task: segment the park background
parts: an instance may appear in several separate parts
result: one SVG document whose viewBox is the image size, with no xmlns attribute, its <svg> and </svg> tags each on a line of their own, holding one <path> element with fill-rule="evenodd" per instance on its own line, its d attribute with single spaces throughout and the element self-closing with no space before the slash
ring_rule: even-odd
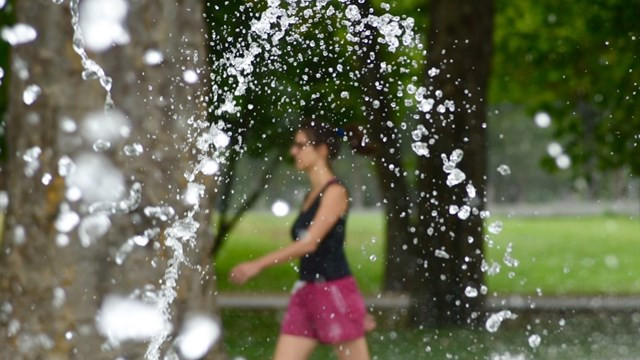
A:
<svg viewBox="0 0 640 360">
<path fill-rule="evenodd" d="M 475 96 L 471 112 L 483 112 L 479 120 L 460 113 L 452 122 L 463 128 L 467 120 L 487 129 L 478 140 L 478 128 L 456 134 L 442 133 L 447 155 L 468 136 L 478 148 L 465 149 L 465 161 L 483 166 L 469 171 L 491 214 L 484 225 L 502 222 L 502 231 L 481 233 L 481 245 L 487 262 L 500 264 L 502 271 L 491 275 L 482 269 L 488 292 L 476 308 L 490 304 L 515 311 L 521 316 L 492 334 L 482 326 L 426 312 L 419 322 L 408 304 L 371 309 L 379 316 L 379 328 L 368 337 L 379 359 L 473 358 L 510 359 L 530 358 L 631 359 L 640 356 L 638 345 L 640 276 L 640 170 L 638 106 L 640 35 L 634 22 L 640 10 L 640 1 L 602 1 L 593 3 L 538 1 L 495 1 L 388 1 L 392 13 L 415 18 L 415 31 L 426 45 L 427 57 L 412 51 L 379 54 L 380 59 L 392 64 L 408 57 L 418 64 L 407 72 L 388 74 L 400 84 L 425 79 L 429 69 L 449 59 L 445 56 L 431 58 L 430 47 L 452 50 L 450 70 L 464 79 L 482 73 Z M 378 122 L 413 129 L 419 123 L 404 98 L 370 119 L 362 115 L 359 91 L 367 93 L 367 84 L 348 83 L 348 96 L 326 76 L 302 81 L 299 73 L 315 74 L 326 65 L 323 61 L 306 60 L 285 69 L 267 64 L 256 76 L 259 85 L 279 80 L 276 89 L 308 101 L 307 105 L 272 106 L 278 92 L 253 91 L 239 97 L 238 104 L 249 111 L 211 116 L 208 122 L 227 121 L 229 134 L 242 133 L 242 148 L 233 142 L 210 197 L 212 239 L 218 294 L 256 299 L 287 295 L 296 277 L 295 268 L 286 265 L 270 269 L 242 289 L 229 285 L 225 278 L 232 265 L 289 243 L 288 228 L 307 189 L 303 176 L 295 172 L 287 155 L 295 118 L 322 110 L 338 126 Z M 53 169 L 72 136 L 49 131 L 60 126 L 56 117 L 40 122 L 41 134 L 18 121 L 28 118 L 23 92 L 30 80 L 13 80 L 10 69 L 20 78 L 20 66 L 14 54 L 31 45 L 1 44 L 0 112 L 3 120 L 2 157 L 3 210 L 22 217 L 19 223 L 7 221 L 3 249 L 15 246 L 17 224 L 28 231 L 31 246 L 45 246 L 52 259 L 61 249 L 51 240 L 60 231 L 50 224 L 62 210 L 63 196 L 55 195 L 64 179 L 43 185 L 39 174 L 32 183 L 22 180 L 26 143 L 39 144 L 47 157 L 40 160 L 41 170 Z M 412 225 L 389 230 L 388 222 L 410 207 L 383 184 L 395 174 L 382 169 L 380 158 L 356 155 L 345 149 L 335 164 L 336 173 L 348 185 L 352 198 L 347 245 L 349 261 L 366 296 L 376 299 L 399 295 L 428 297 L 432 289 L 426 284 L 418 289 L 404 280 L 409 262 L 401 261 L 390 271 L 394 252 L 413 241 Z M 214 306 L 212 312 L 220 312 L 225 344 L 218 351 L 248 359 L 268 357 L 273 348 L 282 305 Z M 231 1 L 220 4 L 194 1 L 191 5 L 203 9 L 188 33 L 196 44 L 201 29 L 217 34 L 216 41 L 198 43 L 212 73 L 221 54 L 228 52 L 251 24 L 252 14 L 267 7 L 267 3 Z M 67 61 L 75 65 L 39 84 L 44 95 L 34 106 L 39 114 L 62 113 L 71 104 L 52 95 L 59 87 L 73 88 L 81 68 L 76 53 L 58 54 L 58 46 L 72 42 L 69 28 L 47 41 L 46 47 L 30 48 L 18 56 L 29 63 Z M 57 3 L 39 1 L 28 6 L 20 1 L 8 1 L 0 11 L 3 27 L 28 17 L 33 26 L 52 30 L 69 23 Z M 146 87 L 127 81 L 127 52 L 110 59 L 108 52 L 96 55 L 115 78 L 114 100 L 133 118 L 139 117 L 135 97 Z M 415 170 L 440 169 L 441 164 L 426 164 L 411 148 L 411 142 L 396 144 L 397 161 L 410 174 Z M 150 47 L 137 41 L 144 38 L 132 10 L 127 20 L 132 42 L 113 49 Z M 176 130 L 156 121 L 162 113 L 135 122 L 143 127 L 133 134 L 143 139 L 145 132 Z M 47 275 L 51 283 L 32 289 L 44 304 L 61 281 Z M 78 119 L 90 108 L 99 108 L 100 94 L 74 104 Z M 406 185 L 409 200 L 428 188 L 409 174 Z M 155 166 L 141 161 L 127 168 L 136 175 L 158 172 Z M 105 238 L 103 251 L 109 255 L 119 248 L 123 235 Z M 118 276 L 124 278 L 146 258 L 131 258 Z M 154 140 L 160 145 L 144 144 L 145 149 L 171 147 L 177 140 L 170 137 Z M 384 14 L 385 3 L 367 0 L 358 4 Z M 457 29 L 443 40 L 432 35 L 436 26 Z M 274 203 L 289 205 L 289 214 L 279 217 L 272 211 Z M 154 69 L 156 78 L 176 76 L 172 68 Z M 289 49 L 294 54 L 316 55 L 312 46 Z M 162 173 L 185 160 L 168 156 Z M 457 38 L 469 40 L 476 48 L 446 42 Z M 414 226 L 421 239 L 430 239 L 426 227 Z M 146 96 L 177 91 L 158 86 Z M 443 294 L 460 292 L 462 283 L 443 289 Z M 162 193 L 166 178 L 146 193 Z M 457 194 L 441 186 L 445 202 Z M 340 48 L 331 62 L 349 56 Z M 125 164 L 114 143 L 112 157 Z M 47 72 L 33 64 L 34 78 Z M 145 193 L 143 202 L 151 205 L 156 197 Z M 312 100 L 320 88 L 326 102 Z M 53 12 L 51 16 L 34 6 L 49 6 Z M 427 240 L 426 247 L 411 250 L 434 253 Z M 63 353 L 74 346 L 57 346 L 54 350 Z M 161 30 L 188 25 L 177 21 Z M 142 3 L 135 10 L 161 6 Z M 347 112 L 331 111 L 336 102 Z M 109 291 L 126 291 L 127 287 L 113 286 Z M 49 273 L 61 266 L 52 260 Z M 30 254 L 34 265 L 44 260 Z M 332 356 L 323 350 L 315 358 Z M 8 334 L 1 340 L 16 344 Z M 317 34 L 328 29 L 316 24 Z M 391 249 L 388 237 L 398 242 Z M 467 104 L 462 96 L 455 104 Z M 509 172 L 497 170 L 507 164 Z"/>
</svg>

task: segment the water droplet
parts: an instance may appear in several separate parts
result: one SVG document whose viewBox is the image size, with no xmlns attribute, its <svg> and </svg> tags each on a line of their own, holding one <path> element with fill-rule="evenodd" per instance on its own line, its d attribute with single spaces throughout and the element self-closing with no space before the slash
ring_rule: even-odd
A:
<svg viewBox="0 0 640 360">
<path fill-rule="evenodd" d="M 134 144 L 126 145 L 123 150 L 125 154 L 128 156 L 137 156 L 141 155 L 144 151 L 144 150 L 141 144 L 137 143 L 132 143 Z"/>
<path fill-rule="evenodd" d="M 450 257 L 450 255 L 446 252 L 444 250 L 436 249 L 435 252 L 435 256 L 441 258 L 445 259 L 449 259 Z"/>
<path fill-rule="evenodd" d="M 9 197 L 7 192 L 5 191 L 0 191 L 0 213 L 5 213 L 9 204 Z"/>
<path fill-rule="evenodd" d="M 470 286 L 467 286 L 464 291 L 466 296 L 472 298 L 474 298 L 478 296 L 478 290 Z"/>
<path fill-rule="evenodd" d="M 66 176 L 66 182 L 68 187 L 67 194 L 67 199 L 71 195 L 78 200 L 78 195 L 88 203 L 92 203 L 102 201 L 116 201 L 122 196 L 125 190 L 124 177 L 118 168 L 107 158 L 99 154 L 91 153 L 84 153 L 79 155 L 75 158 L 76 170 Z"/>
<path fill-rule="evenodd" d="M 108 295 L 104 300 L 100 310 L 96 318 L 96 327 L 101 334 L 106 337 L 113 343 L 119 343 L 127 340 L 144 341 L 161 334 L 171 328 L 171 324 L 165 319 L 160 308 L 156 305 L 143 302 L 139 300 L 121 297 L 114 295 Z"/>
<path fill-rule="evenodd" d="M 487 320 L 485 324 L 486 329 L 490 332 L 495 333 L 499 328 L 503 320 L 508 319 L 516 319 L 517 315 L 508 310 L 503 310 L 499 312 L 492 314 Z"/>
<path fill-rule="evenodd" d="M 188 84 L 194 84 L 198 82 L 199 78 L 198 74 L 193 70 L 185 70 L 183 74 L 183 80 Z"/>
<path fill-rule="evenodd" d="M 103 152 L 111 148 L 111 144 L 109 141 L 101 139 L 100 139 L 95 142 L 94 143 L 92 147 L 95 152 Z"/>
<path fill-rule="evenodd" d="M 28 85 L 25 89 L 23 93 L 23 102 L 27 105 L 32 105 L 38 98 L 41 94 L 42 93 L 41 89 L 38 85 L 32 84 L 33 85 Z"/>
<path fill-rule="evenodd" d="M 466 190 L 469 197 L 470 198 L 472 199 L 476 197 L 476 191 L 475 187 L 471 184 L 469 184 L 466 186 Z"/>
<path fill-rule="evenodd" d="M 458 169 L 453 169 L 449 174 L 447 178 L 446 184 L 450 187 L 452 187 L 463 182 L 466 178 L 466 177 L 465 173 Z"/>
<path fill-rule="evenodd" d="M 509 166 L 504 164 L 501 164 L 497 169 L 498 172 L 502 175 L 509 175 L 511 172 Z"/>
<path fill-rule="evenodd" d="M 108 216 L 104 214 L 93 214 L 83 218 L 78 229 L 78 233 L 80 240 L 82 246 L 86 248 L 90 246 L 103 236 L 108 231 L 111 226 L 111 222 Z"/>
<path fill-rule="evenodd" d="M 551 122 L 551 118 L 549 114 L 545 112 L 537 112 L 534 116 L 534 121 L 537 126 L 541 128 L 546 128 L 550 126 Z"/>
<path fill-rule="evenodd" d="M 568 155 L 564 154 L 562 154 L 557 157 L 556 158 L 556 165 L 561 169 L 568 169 L 571 165 L 571 159 Z"/>
<path fill-rule="evenodd" d="M 200 199 L 204 194 L 205 188 L 203 185 L 194 183 L 189 183 L 183 197 L 185 204 L 192 206 L 199 205 Z"/>
<path fill-rule="evenodd" d="M 484 210 L 480 212 L 480 215 L 481 219 L 486 219 L 490 217 L 490 211 L 486 210 Z"/>
<path fill-rule="evenodd" d="M 531 348 L 535 349 L 540 345 L 541 341 L 540 335 L 534 334 L 530 336 L 529 335 L 528 342 Z"/>
<path fill-rule="evenodd" d="M 85 0 L 80 2 L 79 11 L 79 25 L 87 48 L 96 52 L 102 52 L 109 49 L 113 44 L 122 45 L 126 44 L 130 41 L 130 37 L 124 26 L 128 9 L 128 4 L 126 0 Z"/>
<path fill-rule="evenodd" d="M 433 66 L 430 70 L 429 68 L 428 74 L 430 77 L 434 77 L 438 75 L 440 72 L 440 70 L 434 67 Z"/>
<path fill-rule="evenodd" d="M 358 7 L 355 5 L 349 5 L 346 10 L 345 14 L 348 19 L 352 21 L 357 21 L 361 19 L 360 13 Z"/>
<path fill-rule="evenodd" d="M 341 91 L 341 98 L 346 99 L 350 98 L 349 97 L 349 93 L 347 91 L 343 91 L 342 93 Z"/>
<path fill-rule="evenodd" d="M 68 117 L 62 117 L 59 126 L 62 131 L 69 134 L 75 132 L 77 128 L 76 122 L 72 119 Z"/>
<path fill-rule="evenodd" d="M 17 23 L 11 27 L 6 26 L 1 29 L 0 33 L 0 37 L 13 46 L 24 44 L 32 41 L 37 38 L 37 31 L 31 26 L 27 24 L 21 23 Z"/>
<path fill-rule="evenodd" d="M 282 200 L 276 200 L 278 201 L 274 202 L 271 208 L 272 213 L 276 216 L 281 217 L 288 215 L 290 211 L 290 207 L 288 203 Z"/>
<path fill-rule="evenodd" d="M 116 110 L 112 110 L 107 113 L 103 111 L 93 112 L 87 115 L 84 119 L 81 126 L 81 133 L 84 139 L 85 139 L 92 144 L 100 140 L 111 142 L 116 142 L 128 136 L 130 132 L 129 120 L 120 112 Z"/>
<path fill-rule="evenodd" d="M 200 165 L 200 170 L 202 174 L 208 176 L 216 174 L 219 170 L 220 166 L 219 166 L 218 162 L 210 158 L 204 158 Z"/>
<path fill-rule="evenodd" d="M 411 144 L 412 148 L 412 149 L 417 155 L 422 156 L 428 157 L 430 153 L 429 154 L 428 144 L 423 142 L 416 142 Z"/>
<path fill-rule="evenodd" d="M 44 173 L 41 179 L 42 184 L 45 185 L 45 186 L 50 184 L 52 179 L 52 175 L 48 173 Z"/>
<path fill-rule="evenodd" d="M 148 206 L 144 208 L 144 214 L 149 217 L 156 218 L 162 221 L 166 221 L 175 216 L 175 210 L 170 206 Z"/>
<path fill-rule="evenodd" d="M 459 211 L 459 207 L 456 205 L 450 205 L 449 208 L 449 214 L 453 215 L 458 213 Z"/>
<path fill-rule="evenodd" d="M 65 234 L 57 234 L 55 240 L 57 246 L 62 248 L 68 246 L 70 238 Z"/>
<path fill-rule="evenodd" d="M 66 300 L 66 293 L 63 288 L 59 287 L 57 287 L 53 289 L 53 293 L 52 304 L 54 308 L 59 308 L 63 306 Z"/>
<path fill-rule="evenodd" d="M 182 357 L 186 359 L 193 360 L 202 358 L 208 351 L 218 340 L 221 334 L 220 324 L 207 316 L 196 316 L 188 319 L 180 333 L 176 339 L 177 346 Z"/>
<path fill-rule="evenodd" d="M 150 66 L 154 66 L 158 65 L 162 63 L 164 59 L 163 53 L 159 50 L 155 49 L 149 49 L 147 50 L 146 50 L 143 56 L 143 60 L 145 64 Z"/>
<path fill-rule="evenodd" d="M 71 231 L 79 223 L 80 219 L 78 214 L 71 210 L 67 204 L 63 203 L 60 208 L 60 211 L 55 221 L 54 225 L 57 230 L 62 233 L 67 233 Z"/>
<path fill-rule="evenodd" d="M 518 267 L 519 265 L 519 261 L 511 256 L 512 250 L 512 243 L 508 243 L 505 253 L 503 257 L 503 261 L 507 266 L 512 267 Z"/>
<path fill-rule="evenodd" d="M 465 205 L 464 205 L 457 214 L 458 218 L 462 220 L 465 220 L 469 218 L 471 212 L 471 208 L 469 206 Z"/>
<path fill-rule="evenodd" d="M 377 260 L 377 256 L 375 255 L 371 255 L 370 254 L 369 259 L 371 262 L 375 262 Z"/>
<path fill-rule="evenodd" d="M 498 234 L 502 231 L 503 227 L 503 226 L 502 222 L 498 221 L 494 221 L 496 222 L 491 223 L 488 228 L 488 231 L 493 234 Z"/>
</svg>

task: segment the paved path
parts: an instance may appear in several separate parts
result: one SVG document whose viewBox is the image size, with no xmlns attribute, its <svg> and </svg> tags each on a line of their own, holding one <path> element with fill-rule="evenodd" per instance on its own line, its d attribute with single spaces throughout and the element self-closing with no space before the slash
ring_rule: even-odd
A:
<svg viewBox="0 0 640 360">
<path fill-rule="evenodd" d="M 540 297 L 534 296 L 511 295 L 507 296 L 488 297 L 486 305 L 487 310 L 495 311 L 504 309 L 515 310 L 561 311 L 565 310 L 588 311 L 640 311 L 640 295 L 626 296 L 594 296 L 590 297 L 574 296 L 560 296 L 554 297 L 544 296 Z M 290 295 L 284 294 L 221 293 L 218 297 L 218 304 L 220 308 L 253 309 L 285 309 Z M 380 310 L 387 309 L 391 310 L 395 309 L 399 310 L 409 308 L 409 297 L 405 295 L 383 295 L 381 296 L 369 296 L 364 299 L 368 305 Z"/>
</svg>

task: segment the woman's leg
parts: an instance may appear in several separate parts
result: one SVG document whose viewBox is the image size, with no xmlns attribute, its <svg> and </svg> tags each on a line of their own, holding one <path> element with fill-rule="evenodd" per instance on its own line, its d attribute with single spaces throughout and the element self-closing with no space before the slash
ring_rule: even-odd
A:
<svg viewBox="0 0 640 360">
<path fill-rule="evenodd" d="M 318 344 L 317 340 L 305 337 L 284 334 L 280 334 L 276 346 L 275 353 L 273 359 L 276 360 L 306 360 Z"/>
<path fill-rule="evenodd" d="M 333 346 L 334 350 L 338 356 L 339 360 L 369 360 L 370 358 L 367 342 L 365 337 L 360 337 L 358 339 L 337 344 Z"/>
</svg>

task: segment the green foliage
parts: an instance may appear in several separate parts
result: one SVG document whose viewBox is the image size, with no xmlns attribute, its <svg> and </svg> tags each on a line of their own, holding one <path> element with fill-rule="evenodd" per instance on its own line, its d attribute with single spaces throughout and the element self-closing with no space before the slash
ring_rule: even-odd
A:
<svg viewBox="0 0 640 360">
<path fill-rule="evenodd" d="M 504 224 L 504 231 L 498 235 L 491 236 L 493 246 L 487 246 L 485 253 L 488 262 L 494 261 L 501 264 L 501 272 L 495 276 L 487 276 L 489 291 L 502 295 L 513 293 L 535 294 L 538 287 L 545 295 L 610 293 L 619 294 L 640 294 L 640 268 L 638 228 L 638 219 L 619 216 L 590 216 L 549 218 L 521 217 L 500 219 Z M 292 265 L 283 265 L 270 268 L 242 288 L 230 285 L 227 280 L 230 268 L 239 262 L 256 257 L 285 245 L 291 241 L 288 231 L 293 217 L 277 218 L 269 213 L 250 213 L 238 227 L 216 259 L 219 289 L 223 291 L 289 291 L 297 276 Z M 382 237 L 384 224 L 382 215 L 377 213 L 352 213 L 348 219 L 346 251 L 353 272 L 363 292 L 373 294 L 380 291 L 384 259 Z M 508 243 L 513 243 L 513 256 L 520 261 L 518 268 L 509 268 L 502 261 Z M 515 277 L 508 278 L 512 270 Z"/>
<path fill-rule="evenodd" d="M 640 72 L 637 67 L 640 50 L 640 33 L 637 27 L 637 18 L 640 11 L 640 0 L 605 0 L 584 2 L 532 1 L 516 1 L 498 0 L 495 24 L 495 48 L 491 97 L 493 104 L 507 102 L 524 105 L 532 112 L 545 111 L 552 115 L 554 130 L 569 154 L 576 174 L 584 175 L 588 179 L 595 172 L 627 167 L 635 174 L 640 174 L 640 139 L 637 132 L 640 127 L 640 103 L 637 96 L 640 91 Z"/>
</svg>

